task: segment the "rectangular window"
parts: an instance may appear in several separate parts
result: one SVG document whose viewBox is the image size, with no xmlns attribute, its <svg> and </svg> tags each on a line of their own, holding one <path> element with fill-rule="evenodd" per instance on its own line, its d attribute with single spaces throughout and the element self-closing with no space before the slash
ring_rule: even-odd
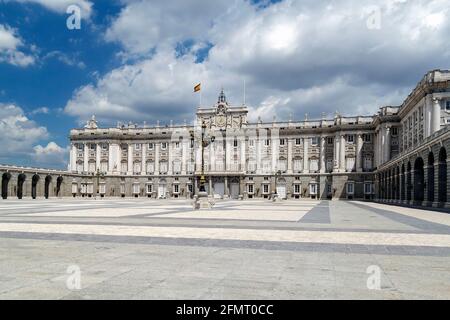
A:
<svg viewBox="0 0 450 320">
<path fill-rule="evenodd" d="M 319 144 L 319 137 L 312 137 L 311 140 L 311 145 L 315 146 Z"/>
<path fill-rule="evenodd" d="M 354 183 L 352 182 L 348 182 L 347 185 L 347 194 L 351 195 L 354 194 Z"/>
<path fill-rule="evenodd" d="M 167 143 L 166 142 L 162 142 L 161 144 L 161 148 L 162 150 L 166 150 L 167 148 Z"/>
<path fill-rule="evenodd" d="M 180 185 L 176 184 L 174 186 L 173 184 L 173 189 L 174 193 L 179 193 L 179 186 Z"/>
<path fill-rule="evenodd" d="M 294 192 L 295 194 L 299 194 L 300 192 L 300 186 L 302 185 L 298 184 L 294 184 Z"/>
<path fill-rule="evenodd" d="M 347 142 L 350 143 L 354 143 L 354 135 L 347 135 Z"/>
<path fill-rule="evenodd" d="M 333 144 L 333 137 L 327 137 L 327 142 L 329 145 Z"/>
<path fill-rule="evenodd" d="M 106 195 L 106 185 L 105 183 L 101 183 L 99 186 L 99 193 L 104 195 L 105 193 Z"/>
<path fill-rule="evenodd" d="M 332 185 L 331 184 L 327 184 L 327 194 L 330 195 L 332 194 Z"/>
<path fill-rule="evenodd" d="M 295 144 L 297 145 L 301 145 L 301 139 L 300 138 L 296 138 L 295 141 L 296 141 Z"/>
<path fill-rule="evenodd" d="M 254 146 L 254 140 L 249 140 L 249 146 L 252 147 Z"/>
<path fill-rule="evenodd" d="M 264 184 L 263 187 L 263 193 L 265 194 L 269 193 L 269 185 L 268 184 Z"/>
<path fill-rule="evenodd" d="M 106 144 L 102 144 L 102 150 L 107 150 L 108 149 L 108 145 Z"/>
<path fill-rule="evenodd" d="M 179 142 L 175 142 L 175 148 L 178 149 L 179 149 Z"/>
<path fill-rule="evenodd" d="M 265 146 L 270 146 L 270 141 L 271 140 L 267 139 L 265 141 Z"/>
<path fill-rule="evenodd" d="M 364 193 L 367 194 L 372 194 L 372 183 L 370 182 L 366 182 L 364 185 Z"/>
<path fill-rule="evenodd" d="M 140 185 L 138 184 L 133 184 L 133 193 L 135 194 L 139 194 L 140 189 Z"/>
<path fill-rule="evenodd" d="M 120 187 L 120 192 L 121 194 L 125 194 L 125 184 L 121 184 Z"/>
<path fill-rule="evenodd" d="M 234 138 L 233 145 L 234 147 L 238 147 L 238 142 L 237 138 Z"/>
<path fill-rule="evenodd" d="M 153 150 L 154 146 L 154 144 L 153 143 L 149 143 L 148 146 L 148 150 Z"/>
<path fill-rule="evenodd" d="M 192 193 L 193 191 L 193 185 L 194 184 L 190 183 L 187 185 L 189 193 Z"/>
<path fill-rule="evenodd" d="M 146 185 L 147 193 L 152 193 L 153 185 L 152 184 L 148 184 Z"/>
<path fill-rule="evenodd" d="M 194 139 L 191 139 L 190 142 L 190 148 L 194 148 Z"/>
<path fill-rule="evenodd" d="M 136 151 L 140 150 L 141 145 L 139 144 L 135 144 L 135 149 Z"/>
<path fill-rule="evenodd" d="M 446 100 L 445 109 L 446 111 L 450 111 L 450 100 L 448 100 L 447 102 Z"/>
<path fill-rule="evenodd" d="M 253 194 L 254 190 L 254 188 L 253 184 L 249 184 L 248 187 L 248 192 L 249 194 Z"/>
<path fill-rule="evenodd" d="M 78 184 L 76 183 L 72 183 L 72 193 L 74 194 L 78 193 Z"/>
<path fill-rule="evenodd" d="M 364 134 L 363 137 L 363 141 L 366 142 L 371 142 L 371 135 L 369 134 Z"/>
<path fill-rule="evenodd" d="M 397 127 L 393 127 L 392 130 L 392 134 L 393 136 L 397 136 L 398 134 L 398 128 Z"/>
<path fill-rule="evenodd" d="M 285 144 L 285 139 L 280 139 L 280 146 L 284 146 Z"/>
</svg>

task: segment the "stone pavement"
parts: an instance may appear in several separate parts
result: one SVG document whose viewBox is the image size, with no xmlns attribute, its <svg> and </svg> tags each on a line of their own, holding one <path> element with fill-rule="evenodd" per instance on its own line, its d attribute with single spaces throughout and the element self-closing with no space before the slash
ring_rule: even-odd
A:
<svg viewBox="0 0 450 320">
<path fill-rule="evenodd" d="M 193 211 L 189 202 L 184 200 L 110 199 L 40 199 L 36 200 L 0 200 L 0 299 L 348 299 L 450 299 L 450 214 L 364 202 L 295 200 L 276 203 L 265 200 L 233 201 L 220 201 L 211 211 Z"/>
</svg>

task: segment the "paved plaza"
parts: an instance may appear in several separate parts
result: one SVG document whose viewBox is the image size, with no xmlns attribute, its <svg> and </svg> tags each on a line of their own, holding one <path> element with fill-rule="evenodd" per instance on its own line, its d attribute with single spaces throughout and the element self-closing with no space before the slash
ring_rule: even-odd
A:
<svg viewBox="0 0 450 320">
<path fill-rule="evenodd" d="M 450 214 L 366 202 L 295 200 L 274 203 L 267 200 L 230 201 L 218 201 L 213 210 L 193 211 L 189 200 L 96 199 L 12 200 L 0 200 L 0 299 L 450 299 Z"/>
</svg>

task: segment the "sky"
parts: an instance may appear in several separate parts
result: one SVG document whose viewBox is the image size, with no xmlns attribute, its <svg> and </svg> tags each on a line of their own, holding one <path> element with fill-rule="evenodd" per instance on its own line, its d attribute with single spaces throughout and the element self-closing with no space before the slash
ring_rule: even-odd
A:
<svg viewBox="0 0 450 320">
<path fill-rule="evenodd" d="M 67 169 L 70 129 L 83 127 L 87 119 L 95 115 L 101 127 L 116 126 L 116 122 L 146 124 L 193 122 L 200 95 L 193 93 L 193 86 L 202 82 L 202 106 L 213 106 L 222 87 L 231 105 L 239 106 L 244 103 L 244 82 L 250 122 L 260 117 L 265 121 L 295 119 L 332 117 L 336 111 L 343 115 L 373 115 L 384 105 L 400 105 L 428 70 L 450 68 L 450 21 L 448 0 L 182 0 L 0 0 L 0 163 L 62 169 Z M 73 27 L 76 12 L 80 13 L 80 25 Z"/>
</svg>

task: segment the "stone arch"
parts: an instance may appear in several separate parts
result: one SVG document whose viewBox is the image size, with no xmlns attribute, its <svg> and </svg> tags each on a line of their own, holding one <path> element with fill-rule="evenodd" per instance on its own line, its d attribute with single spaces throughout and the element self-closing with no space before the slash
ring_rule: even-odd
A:
<svg viewBox="0 0 450 320">
<path fill-rule="evenodd" d="M 446 148 L 442 147 L 439 152 L 438 165 L 438 201 L 441 203 L 445 203 L 447 200 L 447 157 Z"/>
<path fill-rule="evenodd" d="M 22 173 L 18 175 L 17 190 L 17 195 L 18 199 L 22 199 L 23 197 L 23 186 L 26 179 L 26 175 Z"/>
<path fill-rule="evenodd" d="M 424 163 L 423 158 L 419 157 L 415 160 L 414 165 L 414 201 L 418 203 L 416 204 L 421 204 L 422 201 L 424 201 L 424 193 L 425 189 L 424 178 Z"/>
<path fill-rule="evenodd" d="M 32 187 L 31 191 L 32 199 L 36 199 L 37 195 L 37 185 L 40 179 L 40 176 L 38 174 L 34 174 L 32 178 Z"/>
<path fill-rule="evenodd" d="M 8 172 L 4 173 L 3 172 L 2 179 L 2 187 L 1 191 L 2 197 L 3 199 L 7 199 L 8 195 L 8 185 L 11 178 L 11 174 Z"/>
<path fill-rule="evenodd" d="M 435 191 L 435 179 L 434 160 L 434 156 L 433 152 L 429 152 L 427 166 L 427 198 L 429 202 L 433 202 L 435 197 L 434 195 Z"/>
<path fill-rule="evenodd" d="M 406 177 L 406 197 L 408 201 L 412 200 L 412 183 L 411 168 L 411 164 L 408 160 L 407 166 Z"/>
<path fill-rule="evenodd" d="M 61 188 L 63 181 L 63 177 L 61 176 L 60 175 L 57 179 L 56 194 L 57 197 L 59 197 L 61 189 Z"/>
<path fill-rule="evenodd" d="M 47 175 L 45 179 L 45 183 L 44 194 L 45 199 L 47 199 L 49 198 L 50 190 L 50 185 L 52 181 L 52 177 L 49 175 Z"/>
</svg>

